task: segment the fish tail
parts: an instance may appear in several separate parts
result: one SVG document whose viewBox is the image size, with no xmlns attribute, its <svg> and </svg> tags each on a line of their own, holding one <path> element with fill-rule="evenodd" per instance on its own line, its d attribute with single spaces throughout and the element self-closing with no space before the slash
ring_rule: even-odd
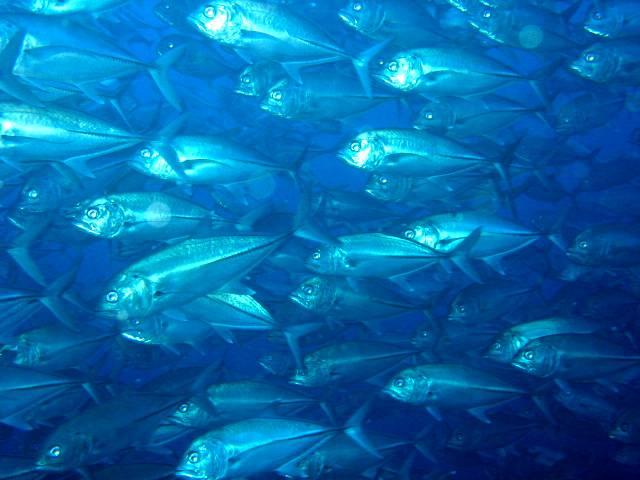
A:
<svg viewBox="0 0 640 480">
<path fill-rule="evenodd" d="M 356 57 L 352 59 L 352 62 L 355 70 L 366 95 L 370 98 L 372 97 L 372 92 L 371 79 L 369 73 L 369 65 L 372 59 L 390 43 L 392 39 L 387 39 L 363 51 Z"/>
<path fill-rule="evenodd" d="M 149 69 L 149 73 L 162 94 L 171 105 L 180 111 L 182 108 L 180 100 L 173 86 L 168 79 L 168 73 L 169 69 L 182 55 L 184 53 L 185 47 L 181 46 L 170 51 L 159 58 L 156 62 L 153 67 Z"/>
</svg>

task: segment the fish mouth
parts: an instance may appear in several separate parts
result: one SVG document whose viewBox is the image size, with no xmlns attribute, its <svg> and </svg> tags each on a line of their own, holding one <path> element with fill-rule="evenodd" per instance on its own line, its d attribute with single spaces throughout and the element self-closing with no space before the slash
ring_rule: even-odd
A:
<svg viewBox="0 0 640 480">
<path fill-rule="evenodd" d="M 585 25 L 584 28 L 586 31 L 590 33 L 598 36 L 602 38 L 608 38 L 610 34 L 601 31 L 595 27 L 593 27 L 589 25 Z"/>
<path fill-rule="evenodd" d="M 338 17 L 345 23 L 349 26 L 354 27 L 358 26 L 357 25 L 356 18 L 351 15 L 344 10 L 340 10 L 338 13 Z"/>
<path fill-rule="evenodd" d="M 526 364 L 519 362 L 515 361 L 517 362 L 512 362 L 511 365 L 515 368 L 525 372 L 529 374 L 533 374 L 535 370 L 531 367 Z"/>
<path fill-rule="evenodd" d="M 571 260 L 575 262 L 580 262 L 582 258 L 582 255 L 576 249 L 570 248 L 566 250 L 566 256 Z"/>
<path fill-rule="evenodd" d="M 254 90 L 244 89 L 241 87 L 237 87 L 239 88 L 234 89 L 234 93 L 245 96 L 254 97 L 260 96 Z"/>
<path fill-rule="evenodd" d="M 179 477 L 191 479 L 196 480 L 207 480 L 207 476 L 203 474 L 199 474 L 185 469 L 177 469 L 175 473 L 176 476 Z"/>
<path fill-rule="evenodd" d="M 132 330 L 125 330 L 121 332 L 122 337 L 128 340 L 136 343 L 149 345 L 153 342 L 145 336 L 142 336 L 140 332 Z"/>
</svg>

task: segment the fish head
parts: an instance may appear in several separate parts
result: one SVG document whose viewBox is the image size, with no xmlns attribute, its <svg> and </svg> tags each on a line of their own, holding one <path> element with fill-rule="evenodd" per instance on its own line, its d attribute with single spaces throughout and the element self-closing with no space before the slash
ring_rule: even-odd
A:
<svg viewBox="0 0 640 480">
<path fill-rule="evenodd" d="M 335 379 L 331 374 L 331 368 L 330 361 L 324 356 L 320 355 L 317 353 L 309 353 L 304 359 L 304 369 L 297 369 L 288 382 L 295 385 L 311 387 L 325 385 Z"/>
<path fill-rule="evenodd" d="M 583 51 L 580 57 L 575 60 L 570 64 L 569 68 L 582 77 L 598 83 L 604 83 L 613 77 L 618 67 L 618 59 L 613 50 L 607 48 L 601 44 L 594 44 Z"/>
<path fill-rule="evenodd" d="M 81 11 L 87 8 L 89 2 L 85 0 L 12 0 L 20 9 L 41 15 L 63 15 Z"/>
<path fill-rule="evenodd" d="M 173 34 L 162 37 L 156 46 L 156 54 L 160 57 L 182 46 L 186 46 L 192 40 L 187 37 L 182 35 Z"/>
<path fill-rule="evenodd" d="M 403 233 L 404 238 L 426 246 L 433 249 L 437 249 L 440 238 L 438 229 L 433 225 L 427 222 L 422 223 L 415 223 L 408 226 Z"/>
<path fill-rule="evenodd" d="M 228 469 L 230 456 L 226 445 L 221 441 L 214 438 L 210 438 L 206 435 L 195 440 L 190 446 L 184 454 L 177 468 L 176 475 L 178 477 L 196 480 L 218 480 L 224 478 Z"/>
<path fill-rule="evenodd" d="M 407 403 L 417 404 L 422 403 L 428 403 L 434 398 L 435 393 L 432 387 L 432 382 L 427 376 L 420 373 L 418 369 L 414 368 L 410 368 L 404 370 L 392 377 L 383 390 L 384 393 L 397 400 Z"/>
<path fill-rule="evenodd" d="M 335 301 L 336 297 L 336 285 L 328 279 L 320 277 L 313 277 L 304 281 L 295 291 L 290 294 L 289 298 L 295 303 L 306 309 L 316 312 L 325 312 L 329 310 Z"/>
<path fill-rule="evenodd" d="M 437 101 L 429 101 L 421 110 L 414 123 L 415 128 L 443 134 L 455 125 L 455 113 L 451 104 L 445 100 L 439 100 Z"/>
<path fill-rule="evenodd" d="M 377 69 L 373 74 L 374 78 L 391 87 L 403 91 L 410 91 L 415 89 L 418 85 L 423 74 L 421 62 L 419 58 L 410 52 L 400 52 L 387 61 L 383 60 L 379 60 Z"/>
<path fill-rule="evenodd" d="M 171 165 L 171 163 L 166 156 L 175 154 L 168 149 L 161 147 L 159 143 L 154 142 L 143 146 L 135 152 L 129 162 L 132 168 L 145 175 L 165 180 L 179 180 L 180 176 Z"/>
<path fill-rule="evenodd" d="M 153 305 L 154 291 L 152 284 L 149 279 L 142 275 L 127 272 L 121 274 L 109 285 L 99 301 L 97 306 L 97 310 L 99 314 L 106 317 L 113 318 L 121 322 L 127 322 L 132 318 L 143 317 L 148 315 Z"/>
<path fill-rule="evenodd" d="M 480 310 L 479 306 L 473 297 L 469 295 L 458 294 L 451 303 L 449 309 L 448 320 L 453 322 L 464 323 L 468 323 L 478 316 Z"/>
<path fill-rule="evenodd" d="M 474 448 L 474 441 L 475 433 L 472 428 L 462 426 L 456 428 L 452 431 L 450 436 L 446 444 L 447 447 L 457 450 L 466 450 Z"/>
<path fill-rule="evenodd" d="M 618 31 L 623 27 L 624 21 L 624 16 L 619 14 L 617 9 L 615 7 L 611 8 L 601 2 L 600 2 L 591 8 L 584 22 L 584 29 L 590 33 L 602 37 L 609 38 L 615 36 Z"/>
<path fill-rule="evenodd" d="M 17 206 L 18 213 L 23 214 L 41 214 L 54 210 L 60 205 L 62 194 L 61 188 L 57 182 L 52 182 L 50 177 L 35 176 L 28 179 L 25 183 L 21 191 Z"/>
<path fill-rule="evenodd" d="M 386 154 L 384 144 L 381 138 L 374 132 L 362 132 L 338 152 L 338 156 L 344 160 L 348 164 L 359 169 L 371 171 L 376 169 L 379 166 Z"/>
<path fill-rule="evenodd" d="M 240 4 L 235 0 L 214 0 L 202 3 L 199 7 L 192 11 L 187 17 L 187 21 L 195 27 L 202 34 L 222 44 L 232 45 L 236 43 L 241 39 L 243 22 L 244 17 Z"/>
<path fill-rule="evenodd" d="M 479 0 L 447 0 L 450 5 L 460 11 L 466 13 L 474 10 L 474 8 L 478 8 L 481 4 L 480 4 Z"/>
<path fill-rule="evenodd" d="M 505 332 L 494 339 L 484 352 L 484 357 L 502 363 L 510 363 L 523 345 L 523 340 L 515 335 L 511 332 Z"/>
<path fill-rule="evenodd" d="M 313 252 L 306 262 L 307 267 L 313 271 L 322 274 L 337 274 L 349 272 L 349 264 L 345 250 L 337 245 L 327 245 L 319 248 Z"/>
<path fill-rule="evenodd" d="M 37 469 L 48 471 L 59 471 L 71 469 L 81 466 L 84 458 L 91 454 L 92 448 L 92 444 L 90 436 L 76 432 L 70 434 L 60 435 L 55 433 L 45 443 L 41 449 L 36 461 Z"/>
<path fill-rule="evenodd" d="M 425 349 L 434 347 L 441 335 L 441 331 L 436 321 L 431 319 L 426 322 L 422 323 L 416 330 L 412 338 L 411 342 L 416 348 Z"/>
<path fill-rule="evenodd" d="M 600 254 L 601 246 L 598 237 L 592 229 L 587 229 L 578 235 L 571 246 L 568 248 L 566 253 L 568 257 L 572 262 L 582 265 L 598 265 L 600 258 Z"/>
<path fill-rule="evenodd" d="M 554 126 L 557 133 L 561 135 L 569 135 L 573 133 L 578 132 L 581 127 L 585 123 L 588 113 L 579 108 L 574 108 L 570 105 L 567 105 L 560 109 L 557 113 Z"/>
<path fill-rule="evenodd" d="M 373 174 L 369 179 L 365 187 L 365 192 L 377 199 L 390 202 L 400 201 L 406 198 L 410 193 L 412 185 L 412 181 L 411 177 L 407 177 L 384 174 Z"/>
<path fill-rule="evenodd" d="M 480 32 L 492 38 L 496 38 L 502 33 L 506 32 L 510 21 L 511 20 L 510 9 L 502 9 L 484 5 L 471 11 L 470 12 L 470 24 Z"/>
<path fill-rule="evenodd" d="M 272 115 L 284 118 L 293 118 L 301 109 L 302 103 L 304 100 L 304 93 L 300 86 L 288 79 L 282 79 L 270 88 L 264 99 L 260 105 L 261 109 L 271 113 Z"/>
<path fill-rule="evenodd" d="M 187 427 L 201 427 L 210 424 L 212 420 L 212 414 L 211 409 L 207 406 L 205 402 L 197 398 L 192 398 L 180 404 L 176 409 L 169 419 L 170 422 Z"/>
<path fill-rule="evenodd" d="M 22 333 L 19 337 L 15 347 L 15 357 L 12 362 L 16 365 L 31 367 L 38 367 L 43 358 L 44 354 L 43 348 L 45 345 L 41 342 L 31 340 L 28 335 Z"/>
<path fill-rule="evenodd" d="M 339 10 L 338 15 L 341 20 L 347 25 L 365 35 L 371 35 L 376 33 L 383 25 L 385 16 L 384 7 L 380 0 L 350 0 L 345 7 Z"/>
<path fill-rule="evenodd" d="M 67 211 L 67 216 L 71 221 L 72 225 L 84 232 L 97 237 L 104 238 L 115 238 L 121 231 L 125 222 L 125 215 L 124 208 L 113 199 L 101 197 L 96 199 L 89 200 L 75 204 L 77 205 Z"/>
<path fill-rule="evenodd" d="M 640 421 L 635 410 L 629 410 L 624 412 L 616 418 L 612 427 L 609 432 L 609 437 L 623 443 L 636 443 L 638 438 L 640 438 Z"/>
<path fill-rule="evenodd" d="M 316 451 L 311 454 L 305 456 L 295 464 L 295 473 L 294 478 L 301 478 L 320 479 L 329 472 L 329 463 L 325 454 L 321 451 Z"/>
<path fill-rule="evenodd" d="M 264 69 L 258 67 L 262 64 L 253 64 L 248 66 L 240 73 L 235 91 L 237 93 L 242 95 L 258 97 L 263 95 L 267 88 Z"/>
<path fill-rule="evenodd" d="M 538 339 L 530 342 L 517 352 L 511 362 L 514 367 L 524 371 L 529 374 L 539 377 L 549 377 L 555 372 L 557 360 L 557 352 L 552 346 Z"/>
</svg>

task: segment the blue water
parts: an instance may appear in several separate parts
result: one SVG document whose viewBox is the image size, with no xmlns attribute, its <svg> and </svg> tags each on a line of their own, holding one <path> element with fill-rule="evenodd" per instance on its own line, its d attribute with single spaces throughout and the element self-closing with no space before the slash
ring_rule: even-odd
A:
<svg viewBox="0 0 640 480">
<path fill-rule="evenodd" d="M 24 18 L 27 38 L 42 17 L 73 34 L 80 24 L 107 38 L 114 51 L 145 64 L 137 73 L 91 83 L 118 87 L 116 97 L 94 98 L 91 88 L 76 88 L 72 95 L 60 94 L 59 83 L 10 74 L 15 57 L 5 51 L 0 78 L 14 78 L 46 106 L 98 117 L 137 138 L 124 149 L 89 159 L 86 170 L 73 169 L 65 156 L 56 154 L 60 139 L 32 140 L 33 131 L 16 135 L 6 117 L 10 104 L 28 104 L 5 89 L 0 94 L 2 185 L 1 339 L 3 345 L 0 388 L 0 478 L 30 479 L 117 478 L 145 479 L 176 478 L 175 472 L 200 435 L 251 418 L 303 419 L 326 427 L 329 432 L 279 465 L 256 471 L 250 478 L 278 478 L 337 439 L 354 413 L 364 408 L 363 437 L 388 437 L 398 444 L 348 466 L 325 458 L 319 471 L 301 470 L 292 478 L 528 479 L 532 478 L 633 479 L 640 463 L 640 413 L 635 410 L 640 393 L 634 355 L 638 356 L 638 235 L 633 233 L 638 215 L 638 77 L 634 82 L 597 84 L 572 73 L 566 66 L 596 39 L 580 29 L 593 2 L 582 1 L 567 25 L 580 33 L 580 47 L 543 53 L 505 46 L 472 29 L 464 15 L 445 2 L 405 2 L 439 20 L 443 32 L 453 32 L 452 18 L 466 40 L 455 48 L 490 56 L 527 78 L 469 99 L 498 94 L 533 110 L 506 126 L 481 135 L 469 134 L 454 140 L 483 153 L 488 139 L 510 158 L 527 157 L 533 164 L 519 172 L 507 162 L 505 177 L 490 167 L 472 181 L 490 186 L 478 210 L 525 227 L 540 238 L 504 257 L 500 273 L 479 258 L 470 261 L 479 278 L 473 278 L 446 256 L 408 276 L 373 278 L 309 268 L 312 252 L 340 244 L 339 236 L 379 232 L 401 238 L 410 223 L 433 215 L 469 209 L 462 189 L 446 202 L 403 199 L 398 202 L 377 202 L 364 191 L 373 173 L 352 167 L 337 155 L 358 133 L 376 129 L 411 129 L 420 109 L 437 95 L 398 92 L 370 76 L 375 93 L 396 96 L 355 115 L 320 121 L 276 117 L 260 107 L 263 98 L 243 96 L 234 91 L 248 58 L 180 23 L 169 25 L 153 12 L 157 2 L 132 0 L 107 11 Z M 251 296 L 268 311 L 275 325 L 269 332 L 207 326 L 207 313 L 202 324 L 184 307 L 195 298 L 180 290 L 164 292 L 177 298 L 168 309 L 139 317 L 102 315 L 96 311 L 120 273 L 136 262 L 193 238 L 229 235 L 289 235 L 275 250 L 218 290 Z M 621 347 L 630 361 L 619 371 L 565 378 L 555 372 L 542 379 L 482 356 L 496 335 L 514 325 L 551 316 L 601 322 L 596 335 Z M 162 192 L 217 213 L 227 224 L 213 231 L 206 220 L 185 234 L 141 241 L 99 238 L 72 226 L 68 210 L 84 200 L 129 192 Z M 267 175 L 240 182 L 192 183 L 183 177 L 169 181 L 142 174 L 132 166 L 143 145 L 167 145 L 180 135 L 217 136 L 262 153 L 276 167 Z M 458 364 L 506 380 L 528 392 L 500 402 L 486 402 L 488 424 L 452 404 L 455 398 L 473 395 L 469 385 L 456 391 L 449 402 L 428 411 L 426 402 L 403 402 L 384 392 L 399 372 L 415 365 Z M 298 368 L 291 346 L 298 343 L 302 356 L 341 342 L 370 342 L 408 349 L 404 358 L 362 378 L 311 387 L 290 384 Z M 207 425 L 179 426 L 171 415 L 184 403 L 206 399 L 205 386 L 250 379 L 309 396 L 314 406 L 288 408 L 280 401 L 246 416 L 238 405 L 234 418 L 225 418 L 210 404 Z M 388 302 L 409 305 L 404 313 L 378 319 L 366 301 L 344 318 L 323 311 L 313 312 L 290 300 L 290 294 L 316 274 L 357 293 L 383 295 Z M 623 264 L 576 265 L 565 253 L 578 234 L 593 225 L 624 224 L 630 233 L 631 252 Z M 144 68 L 158 60 L 157 45 L 162 39 L 178 33 L 187 53 L 204 44 L 210 56 L 195 66 L 211 68 L 207 61 L 220 63 L 218 71 L 198 76 L 175 65 L 167 72 L 182 108 L 172 107 Z M 448 318 L 455 298 L 479 280 L 482 285 L 506 284 L 527 286 L 523 300 L 492 318 L 456 323 Z M 348 1 L 265 1 L 293 11 L 325 32 L 351 56 L 377 43 L 342 23 L 336 14 Z M 621 98 L 619 109 L 594 105 L 596 122 L 563 136 L 555 128 L 559 111 L 582 94 L 592 94 L 601 101 Z M 98 407 L 117 404 L 128 395 L 141 395 L 138 406 L 116 414 L 121 432 L 112 438 L 103 433 L 118 423 Z M 327 199 L 342 192 L 352 193 L 362 217 L 327 211 Z M 304 69 L 310 77 L 346 75 L 358 82 L 349 60 Z M 53 196 L 41 211 L 21 211 L 33 181 Z M 469 449 L 453 449 L 450 439 L 459 429 L 485 436 Z M 56 468 L 41 464 L 42 457 L 53 456 L 52 445 L 79 455 Z M 143 341 L 124 335 L 138 322 L 158 322 L 159 328 Z M 613 172 L 628 168 L 627 179 L 599 173 L 603 187 L 592 191 L 581 182 L 597 171 Z M 176 404 L 147 416 L 144 395 L 158 395 Z M 29 2 L 0 2 L 0 22 L 8 21 Z M 428 324 L 438 340 L 424 350 L 411 340 Z M 24 380 L 40 373 L 54 376 L 67 386 L 55 389 Z M 391 43 L 372 60 L 372 68 L 407 47 Z M 585 393 L 569 410 L 555 398 L 565 390 Z M 176 439 L 153 444 L 160 425 L 168 425 L 179 433 Z M 316 324 L 296 342 L 287 342 L 287 328 Z M 31 152 L 11 156 L 12 143 L 34 142 Z M 497 296 L 486 300 L 495 311 L 511 300 Z M 65 428 L 77 429 L 93 440 L 78 443 L 79 434 L 65 437 Z M 617 426 L 633 430 L 626 440 L 610 435 Z M 164 390 L 151 381 L 176 376 Z M 545 238 L 556 232 L 566 246 L 562 248 Z M 63 72 L 56 81 L 70 86 L 72 74 Z M 188 3 L 163 1 L 179 12 Z M 92 343 L 81 342 L 98 332 L 105 336 Z M 264 368 L 265 354 L 275 358 L 271 369 Z M 429 180 L 441 185 L 452 179 L 447 175 Z M 168 262 L 175 267 L 195 253 Z M 636 36 L 619 40 L 638 47 Z M 250 217 L 254 220 L 238 227 L 231 225 Z M 369 215 L 375 207 L 386 214 Z M 40 158 L 48 148 L 52 158 Z"/>
</svg>

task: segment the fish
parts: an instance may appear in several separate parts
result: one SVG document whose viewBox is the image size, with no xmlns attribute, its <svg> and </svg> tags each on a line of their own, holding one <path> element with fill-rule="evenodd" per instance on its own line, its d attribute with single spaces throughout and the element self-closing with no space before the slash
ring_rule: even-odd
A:
<svg viewBox="0 0 640 480">
<path fill-rule="evenodd" d="M 560 333 L 534 339 L 525 344 L 512 359 L 511 365 L 531 375 L 544 378 L 576 379 L 589 380 L 608 375 L 632 366 L 640 361 L 640 357 L 634 349 L 613 341 L 604 339 L 593 334 L 567 333 Z"/>
<path fill-rule="evenodd" d="M 83 176 L 95 176 L 85 162 L 91 159 L 123 150 L 142 142 L 144 138 L 108 122 L 80 112 L 51 106 L 46 108 L 11 102 L 1 102 L 0 107 L 0 131 L 2 138 L 0 145 L 0 155 L 16 165 L 20 170 L 20 165 L 31 162 L 47 162 L 56 161 L 66 165 Z"/>
<path fill-rule="evenodd" d="M 200 227 L 206 228 L 225 223 L 217 214 L 190 201 L 158 192 L 129 192 L 121 194 L 114 194 L 103 197 L 88 199 L 78 203 L 66 211 L 66 216 L 74 227 L 83 232 L 96 237 L 134 242 L 167 239 L 183 237 L 192 233 Z"/>
<path fill-rule="evenodd" d="M 262 109 L 276 116 L 288 119 L 319 121 L 340 120 L 372 108 L 383 102 L 396 99 L 393 95 L 378 93 L 366 94 L 356 79 L 342 75 L 321 76 L 316 75 L 304 79 L 302 85 L 289 78 L 283 78 L 270 87 L 261 104 Z"/>
<path fill-rule="evenodd" d="M 437 412 L 438 408 L 453 410 L 466 410 L 474 416 L 486 423 L 490 422 L 484 412 L 485 408 L 513 399 L 528 395 L 526 390 L 503 380 L 483 370 L 458 364 L 439 364 L 435 363 L 407 368 L 395 374 L 385 386 L 383 393 L 401 402 L 413 405 L 422 406 Z M 440 417 L 440 413 L 434 413 L 435 417 Z"/>
<path fill-rule="evenodd" d="M 403 47 L 429 45 L 442 42 L 447 38 L 445 33 L 441 31 L 436 20 L 427 13 L 418 3 L 411 0 L 394 1 L 390 0 L 350 0 L 337 12 L 340 20 L 360 33 L 375 40 L 393 39 L 393 43 Z"/>
<path fill-rule="evenodd" d="M 607 83 L 633 86 L 638 84 L 640 76 L 636 60 L 639 47 L 634 43 L 622 40 L 605 43 L 596 43 L 585 49 L 580 56 L 570 63 L 569 69 L 581 77 L 599 84 Z"/>
<path fill-rule="evenodd" d="M 439 177 L 482 169 L 492 168 L 496 160 L 451 139 L 412 129 L 383 129 L 361 132 L 337 153 L 348 165 L 371 172 L 421 177 Z"/>
<path fill-rule="evenodd" d="M 510 327 L 499 335 L 486 350 L 485 356 L 495 361 L 509 364 L 519 352 L 523 348 L 530 342 L 538 338 L 545 337 L 550 335 L 569 334 L 587 334 L 594 333 L 603 329 L 603 326 L 595 322 L 577 318 L 572 318 L 552 317 L 523 323 Z"/>
<path fill-rule="evenodd" d="M 437 215 L 411 223 L 404 233 L 404 237 L 442 254 L 454 252 L 464 242 L 474 234 L 479 238 L 468 248 L 468 257 L 480 259 L 498 273 L 503 273 L 504 269 L 501 262 L 503 258 L 524 248 L 541 238 L 545 237 L 564 250 L 563 241 L 554 233 L 545 235 L 532 229 L 493 215 L 482 212 L 468 211 Z"/>
<path fill-rule="evenodd" d="M 290 383 L 307 387 L 317 387 L 339 383 L 346 384 L 367 379 L 393 367 L 402 361 L 417 353 L 415 349 L 381 342 L 345 342 L 332 344 L 308 354 L 303 359 L 303 368 L 295 373 L 291 378 Z"/>
<path fill-rule="evenodd" d="M 403 92 L 412 92 L 432 96 L 467 96 L 493 92 L 495 90 L 510 83 L 530 80 L 530 78 L 520 74 L 506 65 L 489 57 L 470 51 L 448 47 L 431 47 L 400 51 L 380 60 L 373 74 L 373 78 L 394 89 Z"/>
<path fill-rule="evenodd" d="M 189 14 L 188 20 L 195 30 L 206 37 L 233 49 L 242 57 L 265 61 L 274 61 L 280 63 L 294 79 L 300 78 L 299 70 L 305 66 L 325 64 L 344 60 L 351 61 L 365 91 L 370 92 L 368 65 L 371 58 L 384 47 L 384 43 L 377 45 L 355 57 L 350 55 L 332 41 L 326 33 L 310 21 L 284 6 L 251 0 L 218 0 L 211 2 L 204 2 Z"/>
<path fill-rule="evenodd" d="M 618 0 L 611 2 L 599 2 L 592 6 L 585 19 L 582 27 L 588 32 L 599 37 L 613 39 L 629 37 L 634 37 L 640 34 L 640 21 L 634 6 L 633 2 L 625 0 Z"/>
<path fill-rule="evenodd" d="M 596 225 L 588 228 L 576 236 L 572 244 L 567 250 L 567 255 L 569 259 L 577 264 L 592 267 L 598 266 L 616 268 L 636 265 L 638 261 L 637 246 L 638 233 L 633 226 L 618 224 L 611 224 L 607 225 Z"/>
<path fill-rule="evenodd" d="M 125 3 L 127 0 L 99 0 L 95 1 L 79 0 L 11 0 L 11 6 L 19 10 L 41 15 L 51 16 L 76 14 L 80 13 L 97 12 L 113 8 Z"/>
<path fill-rule="evenodd" d="M 248 236 L 223 236 L 188 239 L 157 252 L 131 265 L 115 276 L 107 286 L 97 306 L 97 310 L 101 315 L 126 321 L 131 318 L 144 317 L 168 308 L 185 304 L 199 296 L 222 287 L 236 280 L 259 263 L 286 239 L 287 235 L 262 236 L 252 235 Z"/>
<path fill-rule="evenodd" d="M 496 95 L 487 95 L 479 99 L 471 99 L 459 97 L 444 96 L 428 102 L 420 111 L 415 120 L 414 127 L 421 130 L 425 130 L 437 134 L 445 134 L 454 138 L 461 139 L 471 136 L 481 136 L 511 125 L 527 114 L 537 114 L 545 109 L 526 106 L 507 98 Z"/>
<path fill-rule="evenodd" d="M 274 419 L 252 418 L 215 429 L 194 440 L 183 455 L 175 475 L 184 478 L 196 478 L 209 480 L 242 477 L 276 470 L 313 447 L 323 443 L 344 429 L 339 427 L 328 427 L 304 420 L 272 418 Z M 355 427 L 347 427 L 346 432 L 352 439 L 355 435 Z"/>
<path fill-rule="evenodd" d="M 307 265 L 313 272 L 328 275 L 385 278 L 408 274 L 431 266 L 438 260 L 438 256 L 431 249 L 406 239 L 394 236 L 376 233 L 356 234 L 338 237 L 338 245 L 328 245 L 315 250 L 307 260 Z"/>
<path fill-rule="evenodd" d="M 201 185 L 210 185 L 214 183 L 231 184 L 258 178 L 275 173 L 290 171 L 287 166 L 280 165 L 257 150 L 235 142 L 221 136 L 182 136 L 178 135 L 168 141 L 160 140 L 145 143 L 129 157 L 129 164 L 137 171 L 152 177 L 177 183 Z"/>
</svg>

